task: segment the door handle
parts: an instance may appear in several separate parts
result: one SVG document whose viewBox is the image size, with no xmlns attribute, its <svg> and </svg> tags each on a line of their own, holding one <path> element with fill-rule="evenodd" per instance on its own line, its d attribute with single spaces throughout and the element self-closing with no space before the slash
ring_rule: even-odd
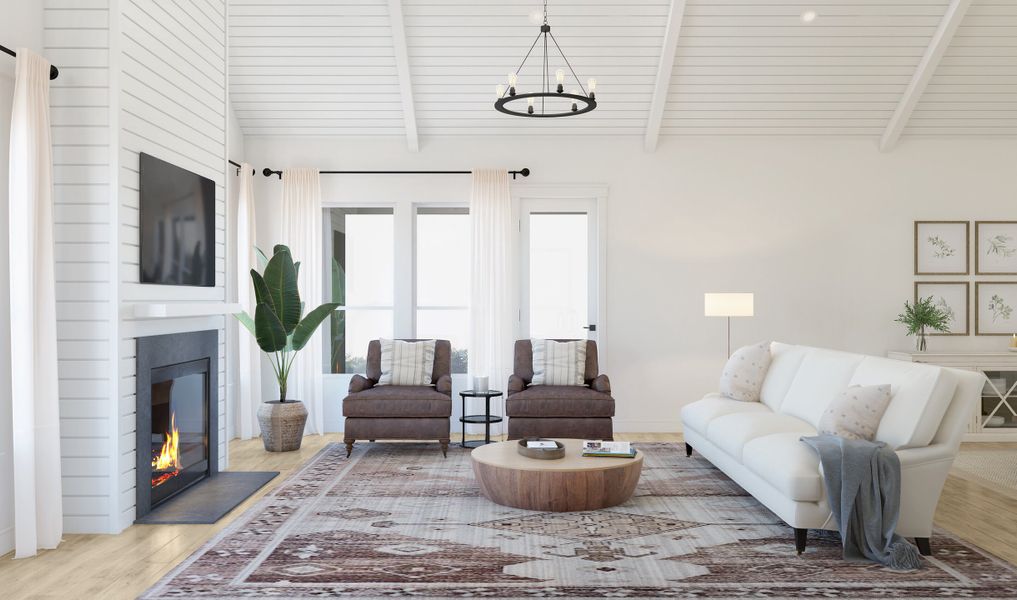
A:
<svg viewBox="0 0 1017 600">
<path fill-rule="evenodd" d="M 583 329 L 587 329 L 591 332 L 596 332 L 597 328 L 596 324 L 590 324 L 586 326 L 583 326 Z"/>
</svg>

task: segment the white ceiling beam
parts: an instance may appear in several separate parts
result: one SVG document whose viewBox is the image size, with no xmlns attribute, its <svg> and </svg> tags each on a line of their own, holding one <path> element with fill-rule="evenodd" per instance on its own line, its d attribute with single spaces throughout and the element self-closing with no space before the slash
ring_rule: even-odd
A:
<svg viewBox="0 0 1017 600">
<path fill-rule="evenodd" d="M 407 141 L 407 145 L 410 152 L 418 152 L 419 144 L 411 77 L 403 13 L 401 0 L 388 0 L 394 55 L 400 91 L 404 125 Z"/>
<path fill-rule="evenodd" d="M 655 83 L 645 135 L 645 151 L 654 153 L 658 143 L 663 116 L 668 96 L 677 46 L 686 4 L 686 0 L 671 0 L 667 25 L 661 54 L 656 75 Z"/>
<path fill-rule="evenodd" d="M 880 150 L 885 152 L 893 149 L 899 140 L 924 92 L 936 71 L 969 7 L 973 0 L 952 0 L 949 5 L 941 21 L 896 108 L 880 140 Z"/>
</svg>

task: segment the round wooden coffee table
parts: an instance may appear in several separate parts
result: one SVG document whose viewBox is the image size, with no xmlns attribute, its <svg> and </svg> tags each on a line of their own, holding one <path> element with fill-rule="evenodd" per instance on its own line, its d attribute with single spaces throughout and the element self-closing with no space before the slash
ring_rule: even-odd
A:
<svg viewBox="0 0 1017 600">
<path fill-rule="evenodd" d="M 641 451 L 633 458 L 581 457 L 581 439 L 556 439 L 565 445 L 566 457 L 554 460 L 531 459 L 518 454 L 516 440 L 487 445 L 473 450 L 471 456 L 474 472 L 483 495 L 497 504 L 530 510 L 562 512 L 594 510 L 617 505 L 629 499 L 633 493 L 640 477 L 643 461 Z"/>
</svg>

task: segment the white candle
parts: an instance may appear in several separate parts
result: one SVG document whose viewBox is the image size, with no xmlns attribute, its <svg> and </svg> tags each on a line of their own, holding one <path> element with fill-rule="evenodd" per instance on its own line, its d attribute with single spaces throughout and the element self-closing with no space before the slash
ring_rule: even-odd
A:
<svg viewBox="0 0 1017 600">
<path fill-rule="evenodd" d="M 475 376 L 474 381 L 473 390 L 479 392 L 484 392 L 488 391 L 489 380 L 488 376 Z"/>
</svg>

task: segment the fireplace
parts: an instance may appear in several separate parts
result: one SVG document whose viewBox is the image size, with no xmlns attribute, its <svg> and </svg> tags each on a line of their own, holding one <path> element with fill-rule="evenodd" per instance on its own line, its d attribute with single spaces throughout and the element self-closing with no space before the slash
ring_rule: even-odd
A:
<svg viewBox="0 0 1017 600">
<path fill-rule="evenodd" d="M 137 463 L 136 518 L 141 518 L 159 505 L 218 472 L 217 455 L 218 387 L 217 383 L 218 331 L 212 330 L 137 338 L 137 402 L 136 445 Z"/>
</svg>

